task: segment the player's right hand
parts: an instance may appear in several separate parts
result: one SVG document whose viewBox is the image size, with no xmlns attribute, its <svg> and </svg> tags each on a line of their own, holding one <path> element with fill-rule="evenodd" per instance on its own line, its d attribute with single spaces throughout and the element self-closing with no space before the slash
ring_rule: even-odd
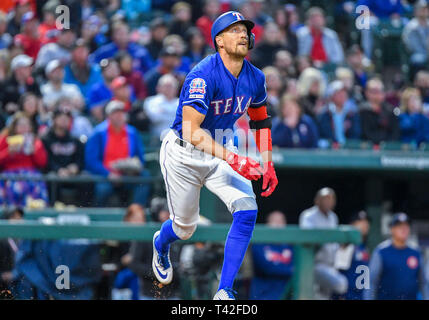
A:
<svg viewBox="0 0 429 320">
<path fill-rule="evenodd" d="M 261 177 L 263 173 L 263 169 L 258 162 L 248 157 L 242 157 L 235 153 L 231 152 L 227 154 L 226 162 L 238 173 L 244 177 L 249 180 L 257 180 Z"/>
</svg>

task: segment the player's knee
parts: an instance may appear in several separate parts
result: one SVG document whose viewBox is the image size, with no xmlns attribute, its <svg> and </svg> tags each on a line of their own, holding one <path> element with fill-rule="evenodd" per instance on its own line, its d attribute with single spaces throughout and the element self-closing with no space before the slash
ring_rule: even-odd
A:
<svg viewBox="0 0 429 320">
<path fill-rule="evenodd" d="M 174 233 L 182 240 L 186 240 L 190 238 L 193 234 L 195 231 L 198 225 L 184 226 L 179 225 L 176 223 L 174 221 L 172 225 Z"/>
<path fill-rule="evenodd" d="M 256 199 L 251 197 L 245 197 L 237 200 L 232 203 L 231 208 L 231 213 L 234 214 L 235 212 L 242 211 L 257 211 L 258 209 L 256 201 Z"/>
</svg>

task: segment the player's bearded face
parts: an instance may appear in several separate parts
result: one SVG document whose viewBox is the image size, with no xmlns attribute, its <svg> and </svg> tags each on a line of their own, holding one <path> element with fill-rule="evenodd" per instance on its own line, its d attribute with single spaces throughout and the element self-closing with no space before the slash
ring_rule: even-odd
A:
<svg viewBox="0 0 429 320">
<path fill-rule="evenodd" d="M 246 25 L 239 23 L 233 25 L 226 29 L 221 35 L 222 40 L 221 45 L 224 50 L 230 55 L 239 57 L 244 58 L 248 53 L 249 39 L 247 30 Z"/>
</svg>

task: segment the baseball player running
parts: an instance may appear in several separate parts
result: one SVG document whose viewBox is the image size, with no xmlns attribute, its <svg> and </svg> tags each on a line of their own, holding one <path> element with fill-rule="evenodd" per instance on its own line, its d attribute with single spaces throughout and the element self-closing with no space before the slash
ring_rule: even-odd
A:
<svg viewBox="0 0 429 320">
<path fill-rule="evenodd" d="M 169 255 L 170 243 L 180 239 L 185 240 L 190 238 L 194 232 L 199 218 L 199 203 L 200 191 L 203 185 L 218 196 L 226 205 L 234 218 L 225 243 L 224 258 L 220 282 L 214 300 L 234 300 L 233 282 L 239 270 L 252 235 L 257 215 L 257 205 L 251 182 L 263 177 L 263 189 L 262 196 L 267 197 L 274 191 L 278 183 L 272 160 L 271 123 L 265 104 L 267 97 L 265 85 L 265 78 L 262 72 L 244 59 L 254 44 L 254 35 L 251 31 L 255 23 L 245 19 L 239 12 L 230 11 L 223 14 L 214 22 L 211 32 L 212 39 L 217 52 L 207 57 L 194 67 L 187 76 L 181 91 L 179 104 L 174 123 L 162 142 L 160 153 L 160 164 L 166 187 L 170 217 L 153 236 L 153 271 L 157 279 L 163 284 L 169 284 L 172 280 L 173 271 Z M 246 111 L 250 118 L 249 125 L 254 135 L 256 144 L 263 160 L 263 167 L 253 159 L 240 155 L 233 143 L 233 137 L 225 132 L 233 132 L 233 125 Z"/>
</svg>

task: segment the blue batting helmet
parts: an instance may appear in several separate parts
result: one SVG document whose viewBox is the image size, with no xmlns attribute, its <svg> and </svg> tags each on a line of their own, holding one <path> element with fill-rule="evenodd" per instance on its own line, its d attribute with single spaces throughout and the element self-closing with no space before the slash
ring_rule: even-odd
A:
<svg viewBox="0 0 429 320">
<path fill-rule="evenodd" d="M 217 18 L 213 24 L 211 31 L 211 35 L 213 43 L 217 52 L 217 46 L 215 41 L 215 37 L 224 30 L 233 24 L 239 22 L 243 23 L 247 27 L 249 39 L 249 49 L 253 49 L 255 39 L 255 35 L 251 31 L 255 25 L 252 21 L 245 19 L 241 13 L 234 11 L 228 11 Z"/>
</svg>

